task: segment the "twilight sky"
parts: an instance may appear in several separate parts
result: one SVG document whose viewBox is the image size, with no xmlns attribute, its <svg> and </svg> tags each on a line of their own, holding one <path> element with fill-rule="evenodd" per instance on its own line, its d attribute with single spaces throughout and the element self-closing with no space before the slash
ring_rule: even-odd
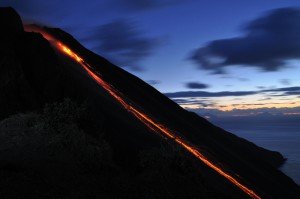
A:
<svg viewBox="0 0 300 199">
<path fill-rule="evenodd" d="M 39 0 L 2 0 L 0 6 L 12 6 L 21 14 L 25 23 L 38 23 L 63 29 L 75 36 L 82 44 L 151 84 L 156 88 L 186 108 L 198 110 L 217 110 L 248 109 L 265 110 L 272 107 L 281 108 L 285 114 L 299 114 L 300 95 L 300 0 L 253 0 L 249 1 L 233 0 L 104 0 L 75 1 L 71 0 L 53 0 L 49 1 Z"/>
</svg>

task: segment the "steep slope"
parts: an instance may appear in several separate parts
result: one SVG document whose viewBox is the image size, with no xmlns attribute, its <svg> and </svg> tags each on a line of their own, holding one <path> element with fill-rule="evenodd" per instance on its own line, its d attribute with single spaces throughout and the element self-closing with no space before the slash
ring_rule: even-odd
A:
<svg viewBox="0 0 300 199">
<path fill-rule="evenodd" d="M 262 187 L 267 193 L 262 192 L 263 197 L 285 197 L 288 195 L 295 198 L 298 193 L 298 187 L 289 179 L 285 177 L 279 171 L 270 169 L 270 164 L 279 165 L 280 154 L 273 153 L 269 159 L 267 154 L 272 154 L 262 149 L 223 130 L 215 127 L 205 120 L 193 114 L 187 112 L 148 85 L 137 78 L 114 66 L 104 59 L 97 56 L 89 52 L 67 34 L 57 29 L 44 28 L 49 32 L 62 41 L 81 56 L 100 73 L 105 80 L 117 88 L 136 104 L 143 108 L 147 113 L 178 132 L 186 138 L 202 148 L 210 154 L 214 155 L 218 161 L 227 166 L 247 180 L 246 181 Z M 290 194 L 290 190 L 286 193 L 282 193 L 282 184 L 288 184 L 293 186 L 296 194 Z M 278 192 L 269 196 L 267 192 Z M 274 180 L 276 178 L 281 179 L 280 181 Z"/>
<path fill-rule="evenodd" d="M 13 9 L 0 9 L 1 23 L 4 18 L 10 18 L 9 22 L 3 23 L 4 30 L 1 34 L 1 44 L 0 89 L 0 118 L 4 118 L 14 113 L 21 111 L 36 110 L 41 108 L 45 103 L 52 102 L 68 97 L 80 102 L 86 101 L 95 119 L 104 117 L 106 131 L 110 132 L 105 136 L 111 143 L 116 155 L 116 161 L 125 168 L 134 171 L 137 155 L 139 150 L 159 145 L 161 137 L 156 135 L 146 126 L 127 111 L 104 89 L 97 85 L 94 81 L 79 64 L 71 60 L 67 56 L 51 47 L 50 43 L 38 33 L 24 32 L 18 16 Z M 93 69 L 99 73 L 104 80 L 124 94 L 128 100 L 156 120 L 165 125 L 190 142 L 197 146 L 209 156 L 243 178 L 243 182 L 255 190 L 264 198 L 297 198 L 300 188 L 290 179 L 275 168 L 283 162 L 282 156 L 278 153 L 268 151 L 258 147 L 251 143 L 212 125 L 206 120 L 186 111 L 144 82 L 83 47 L 70 35 L 60 30 L 45 27 L 41 30 L 52 35 L 82 57 Z M 220 191 L 229 191 L 237 198 L 245 195 L 212 170 L 199 163 L 206 178 L 213 184 L 220 187 Z"/>
</svg>

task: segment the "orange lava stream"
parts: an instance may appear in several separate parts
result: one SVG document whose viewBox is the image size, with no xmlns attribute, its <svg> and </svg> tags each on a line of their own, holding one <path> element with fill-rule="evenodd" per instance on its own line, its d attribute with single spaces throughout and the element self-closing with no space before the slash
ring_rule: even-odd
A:
<svg viewBox="0 0 300 199">
<path fill-rule="evenodd" d="M 92 67 L 87 63 L 78 55 L 65 45 L 58 41 L 53 37 L 41 30 L 36 28 L 32 29 L 27 27 L 27 30 L 42 33 L 40 34 L 45 35 L 45 38 L 53 43 L 57 49 L 63 52 L 82 66 L 90 76 L 116 100 L 128 111 L 134 115 L 138 119 L 142 122 L 149 128 L 155 132 L 160 132 L 163 136 L 173 140 L 182 147 L 206 165 L 218 173 L 240 189 L 254 199 L 261 199 L 261 197 L 257 195 L 254 191 L 244 185 L 237 179 L 207 158 L 196 148 L 183 139 L 179 137 L 167 127 L 163 125 L 158 123 L 151 118 L 147 115 L 139 110 L 128 103 L 123 99 L 123 95 L 111 85 L 104 81 L 101 77 L 101 75 L 93 71 Z"/>
</svg>

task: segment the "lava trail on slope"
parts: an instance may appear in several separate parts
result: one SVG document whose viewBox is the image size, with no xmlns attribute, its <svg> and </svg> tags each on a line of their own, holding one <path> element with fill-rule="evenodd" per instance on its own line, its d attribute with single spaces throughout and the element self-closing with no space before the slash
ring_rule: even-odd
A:
<svg viewBox="0 0 300 199">
<path fill-rule="evenodd" d="M 150 129 L 155 132 L 164 137 L 172 140 L 183 148 L 207 166 L 225 178 L 249 196 L 254 199 L 260 199 L 261 197 L 251 189 L 241 182 L 232 172 L 226 171 L 213 161 L 206 157 L 201 151 L 184 139 L 179 136 L 173 131 L 166 126 L 157 122 L 153 118 L 142 111 L 114 87 L 102 79 L 100 74 L 96 71 L 80 56 L 60 41 L 59 41 L 54 37 L 43 29 L 38 27 L 26 26 L 24 30 L 29 31 L 37 32 L 43 35 L 43 37 L 49 41 L 56 49 L 65 54 L 82 66 L 89 75 L 92 78 L 96 81 L 98 85 L 105 89 L 113 98 L 119 102 L 122 106 Z"/>
</svg>

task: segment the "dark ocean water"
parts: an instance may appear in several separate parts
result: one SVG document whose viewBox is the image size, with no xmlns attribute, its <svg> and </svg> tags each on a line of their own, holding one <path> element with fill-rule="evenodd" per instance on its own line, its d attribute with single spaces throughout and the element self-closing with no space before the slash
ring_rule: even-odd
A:
<svg viewBox="0 0 300 199">
<path fill-rule="evenodd" d="M 259 146 L 263 147 L 267 149 L 280 152 L 283 156 L 287 158 L 286 162 L 280 169 L 287 175 L 291 177 L 294 181 L 300 185 L 300 123 L 296 124 L 266 125 L 241 125 L 234 125 L 233 123 L 229 123 L 218 121 L 214 123 L 228 131 L 233 133 L 240 137 L 244 138 L 254 143 Z"/>
</svg>

